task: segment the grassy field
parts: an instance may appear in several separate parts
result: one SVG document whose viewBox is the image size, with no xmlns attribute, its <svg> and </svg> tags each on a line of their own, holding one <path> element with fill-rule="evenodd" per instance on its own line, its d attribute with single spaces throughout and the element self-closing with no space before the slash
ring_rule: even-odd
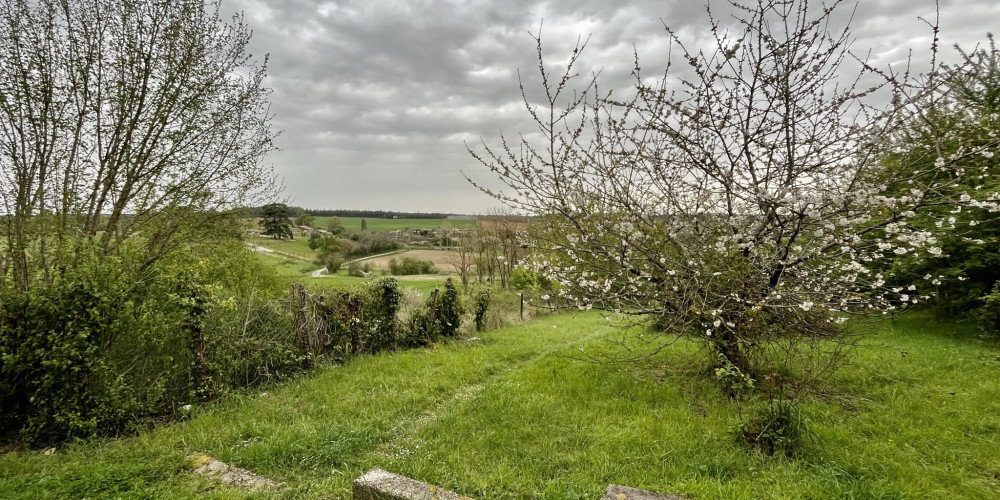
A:
<svg viewBox="0 0 1000 500">
<path fill-rule="evenodd" d="M 410 229 L 431 229 L 443 227 L 452 227 L 462 229 L 472 229 L 476 227 L 476 220 L 423 219 L 395 219 L 365 218 L 368 231 L 388 231 Z M 361 232 L 361 224 L 362 218 L 354 217 L 340 217 L 341 221 L 346 229 L 356 232 Z M 328 217 L 316 217 L 315 227 L 326 228 Z"/>
<path fill-rule="evenodd" d="M 309 247 L 309 241 L 308 237 L 302 237 L 296 231 L 296 238 L 292 240 L 282 239 L 277 239 L 255 235 L 247 235 L 246 240 L 251 243 L 260 246 L 275 250 L 275 251 L 293 256 L 301 260 L 310 262 L 316 259 L 317 252 Z"/>
<path fill-rule="evenodd" d="M 338 273 L 317 278 L 311 276 L 312 271 L 318 269 L 318 265 L 295 258 L 273 253 L 257 253 L 260 259 L 275 270 L 279 278 L 286 281 L 289 285 L 293 282 L 302 282 L 311 288 L 341 288 L 362 283 L 365 278 L 349 276 L 346 269 L 341 269 Z M 441 288 L 449 275 L 402 276 L 396 277 L 402 286 L 423 291 L 429 291 L 435 288 Z"/>
<path fill-rule="evenodd" d="M 116 441 L 66 445 L 50 457 L 35 451 L 0 455 L 0 498 L 349 498 L 349 482 L 370 468 L 378 467 L 424 480 L 482 500 L 502 498 L 598 499 L 609 482 L 680 494 L 693 499 L 810 498 L 996 498 L 1000 477 L 1000 349 L 948 325 L 934 325 L 919 318 L 881 325 L 858 352 L 854 362 L 803 406 L 816 437 L 796 458 L 766 457 L 735 445 L 730 432 L 738 412 L 706 375 L 707 359 L 693 343 L 679 342 L 661 356 L 635 365 L 594 365 L 567 358 L 574 352 L 601 350 L 615 330 L 597 314 L 552 316 L 532 323 L 481 334 L 481 342 L 457 342 L 426 349 L 357 358 L 343 366 L 324 366 L 311 375 L 257 394 L 232 397 L 194 410 L 190 419 Z M 185 456 L 199 451 L 285 483 L 276 492 L 252 494 L 218 486 L 189 472 Z"/>
</svg>

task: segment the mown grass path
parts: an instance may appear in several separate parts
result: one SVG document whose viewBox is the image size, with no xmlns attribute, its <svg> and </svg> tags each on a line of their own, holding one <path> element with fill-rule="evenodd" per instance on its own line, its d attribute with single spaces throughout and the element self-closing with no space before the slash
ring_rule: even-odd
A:
<svg viewBox="0 0 1000 500">
<path fill-rule="evenodd" d="M 48 457 L 39 452 L 11 453 L 0 457 L 0 498 L 348 498 L 350 481 L 372 467 L 381 467 L 484 500 L 498 498 L 597 498 L 610 481 L 702 498 L 991 498 L 1000 486 L 1000 349 L 967 336 L 946 334 L 918 322 L 884 325 L 867 340 L 855 361 L 805 407 L 818 438 L 796 458 L 766 457 L 739 448 L 729 434 L 737 414 L 735 406 L 721 397 L 695 344 L 680 342 L 655 360 L 629 365 L 595 365 L 568 359 L 571 353 L 600 351 L 617 331 L 594 313 L 576 316 L 560 315 L 482 335 L 481 342 L 456 342 L 436 348 L 360 357 L 343 366 L 325 366 L 312 374 L 257 395 L 236 396 L 195 411 L 191 419 L 111 442 L 71 445 Z M 277 492 L 251 494 L 221 487 L 189 473 L 184 457 L 199 451 L 287 484 Z"/>
</svg>

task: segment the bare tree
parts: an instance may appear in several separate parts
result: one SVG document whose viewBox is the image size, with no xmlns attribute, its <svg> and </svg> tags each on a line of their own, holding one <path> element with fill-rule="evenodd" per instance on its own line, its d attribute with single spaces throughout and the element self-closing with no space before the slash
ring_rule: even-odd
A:
<svg viewBox="0 0 1000 500">
<path fill-rule="evenodd" d="M 251 34 L 239 15 L 226 22 L 219 16 L 219 1 L 185 0 L 3 0 L 0 4 L 0 117 L 0 196 L 4 234 L 3 261 L 10 267 L 14 290 L 22 291 L 80 263 L 81 255 L 96 254 L 98 258 L 114 254 L 128 240 L 141 249 L 140 265 L 148 265 L 178 245 L 184 233 L 217 218 L 226 210 L 251 201 L 274 185 L 272 173 L 261 165 L 263 157 L 274 148 L 263 65 L 245 51 Z"/>
<path fill-rule="evenodd" d="M 475 256 L 477 251 L 476 247 L 477 241 L 472 233 L 463 231 L 457 235 L 457 244 L 449 255 L 449 262 L 458 274 L 464 290 L 468 289 L 469 282 L 472 277 L 475 270 Z"/>
<path fill-rule="evenodd" d="M 849 23 L 839 25 L 841 1 L 815 6 L 804 0 L 760 0 L 754 5 L 732 2 L 734 17 L 720 20 L 709 8 L 712 48 L 693 51 L 668 27 L 673 46 L 663 73 L 652 80 L 641 74 L 636 56 L 633 90 L 622 95 L 601 90 L 596 75 L 574 89 L 574 67 L 586 44 L 577 45 L 563 73 L 551 74 L 543 59 L 540 35 L 536 37 L 543 102 L 533 104 L 521 84 L 525 105 L 544 140 L 534 144 L 525 135 L 494 148 L 486 144 L 470 153 L 499 177 L 508 188 L 487 193 L 545 221 L 537 246 L 544 251 L 536 266 L 560 283 L 560 294 L 583 309 L 595 307 L 653 321 L 666 332 L 702 338 L 739 370 L 769 370 L 795 356 L 840 360 L 839 340 L 846 332 L 837 325 L 851 315 L 882 314 L 918 301 L 928 293 L 921 283 L 888 289 L 881 262 L 900 253 L 941 254 L 934 234 L 906 222 L 929 203 L 961 203 L 952 189 L 967 172 L 962 165 L 972 155 L 989 153 L 981 146 L 927 164 L 886 166 L 884 162 L 903 117 L 920 111 L 913 105 L 935 85 L 932 77 L 916 82 L 890 68 L 880 70 L 852 52 Z M 996 210 L 996 193 L 963 201 Z M 832 364 L 816 362 L 813 376 L 827 371 Z"/>
</svg>

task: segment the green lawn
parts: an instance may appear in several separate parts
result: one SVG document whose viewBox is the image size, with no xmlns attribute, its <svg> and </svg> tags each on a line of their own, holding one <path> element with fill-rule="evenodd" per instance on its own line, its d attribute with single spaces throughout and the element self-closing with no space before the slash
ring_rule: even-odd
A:
<svg viewBox="0 0 1000 500">
<path fill-rule="evenodd" d="M 735 445 L 730 435 L 737 411 L 704 374 L 707 363 L 695 344 L 680 342 L 656 359 L 633 365 L 594 365 L 566 358 L 569 354 L 606 348 L 603 340 L 616 331 L 596 314 L 559 315 L 481 335 L 483 342 L 455 342 L 435 348 L 360 357 L 343 366 L 325 366 L 306 377 L 254 395 L 236 396 L 194 411 L 193 418 L 115 441 L 65 446 L 49 457 L 34 451 L 0 456 L 0 498 L 265 498 L 349 498 L 349 481 L 376 466 L 423 480 L 478 498 L 597 498 L 611 481 L 696 498 L 995 498 L 1000 484 L 1000 350 L 965 334 L 915 320 L 883 325 L 864 343 L 854 363 L 804 406 L 818 439 L 795 458 L 766 457 Z M 275 493 L 253 495 L 215 485 L 188 472 L 184 456 L 199 451 L 283 482 L 286 486 Z"/>
<path fill-rule="evenodd" d="M 388 231 L 408 229 L 430 229 L 442 227 L 452 227 L 462 229 L 473 229 L 477 225 L 475 220 L 424 219 L 397 219 L 365 218 L 368 231 Z M 356 232 L 361 232 L 361 224 L 362 218 L 356 217 L 339 217 L 342 223 L 346 229 Z M 316 217 L 315 227 L 326 228 L 326 224 L 329 217 Z"/>
</svg>

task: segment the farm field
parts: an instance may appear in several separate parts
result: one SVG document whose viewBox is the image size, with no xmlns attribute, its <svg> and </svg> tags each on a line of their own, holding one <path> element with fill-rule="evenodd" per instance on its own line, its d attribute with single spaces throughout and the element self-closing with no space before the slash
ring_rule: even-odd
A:
<svg viewBox="0 0 1000 500">
<path fill-rule="evenodd" d="M 585 363 L 571 358 L 573 352 L 601 352 L 617 331 L 597 313 L 555 315 L 534 322 L 480 334 L 482 342 L 450 342 L 435 348 L 359 357 L 342 366 L 325 366 L 292 382 L 195 408 L 188 419 L 118 440 L 65 445 L 48 457 L 38 450 L 0 455 L 0 499 L 80 498 L 347 498 L 351 481 L 374 466 L 416 478 L 483 500 L 508 498 L 597 499 L 610 482 L 702 499 L 809 498 L 992 498 L 1000 486 L 1000 378 L 1000 349 L 976 339 L 968 330 L 915 317 L 878 324 L 850 365 L 803 405 L 814 437 L 797 457 L 766 457 L 738 446 L 730 433 L 738 411 L 706 374 L 710 362 L 695 343 L 679 342 L 658 357 L 627 365 Z M 254 494 L 220 486 L 191 473 L 185 457 L 198 451 L 284 483 L 276 492 Z"/>
<path fill-rule="evenodd" d="M 432 229 L 444 227 L 451 227 L 461 229 L 474 229 L 477 221 L 466 219 L 399 219 L 365 218 L 368 232 L 379 231 L 389 231 L 409 229 Z M 342 223 L 346 229 L 356 232 L 361 232 L 361 217 L 339 217 Z M 329 217 L 316 217 L 315 227 L 325 228 Z"/>
<path fill-rule="evenodd" d="M 433 262 L 439 273 L 448 273 L 454 270 L 453 263 L 456 252 L 448 250 L 410 250 L 394 254 L 360 260 L 360 262 L 370 264 L 373 268 L 381 270 L 385 269 L 389 269 L 389 262 L 394 259 L 397 261 L 407 258 Z"/>
</svg>

